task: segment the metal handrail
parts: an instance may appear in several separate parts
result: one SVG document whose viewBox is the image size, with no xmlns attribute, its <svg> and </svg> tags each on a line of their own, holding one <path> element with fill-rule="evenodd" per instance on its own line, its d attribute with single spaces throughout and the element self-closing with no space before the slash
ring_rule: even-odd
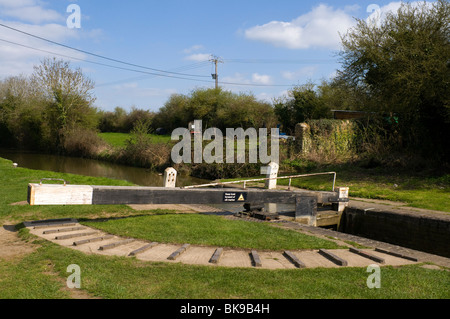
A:
<svg viewBox="0 0 450 319">
<path fill-rule="evenodd" d="M 182 187 L 182 188 L 187 189 L 215 186 L 233 184 L 243 183 L 244 185 L 244 190 L 246 187 L 246 183 L 248 182 L 265 181 L 270 180 L 289 179 L 289 183 L 288 190 L 292 189 L 291 188 L 291 185 L 292 179 L 296 178 L 313 176 L 328 175 L 334 175 L 333 180 L 333 186 L 332 190 L 334 193 L 335 189 L 336 179 L 336 172 L 326 172 L 324 173 L 317 173 L 297 175 L 277 177 L 271 178 L 260 178 L 256 179 L 244 180 L 225 182 L 209 183 L 210 184 L 195 185 Z"/>
</svg>

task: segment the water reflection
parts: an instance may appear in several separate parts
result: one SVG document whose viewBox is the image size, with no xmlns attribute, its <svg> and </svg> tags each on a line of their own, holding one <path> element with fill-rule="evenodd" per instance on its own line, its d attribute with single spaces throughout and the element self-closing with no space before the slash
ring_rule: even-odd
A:
<svg viewBox="0 0 450 319">
<path fill-rule="evenodd" d="M 97 177 L 104 177 L 114 179 L 125 180 L 140 186 L 152 186 L 163 187 L 163 172 L 159 173 L 146 169 L 115 164 L 107 162 L 89 159 L 67 157 L 61 156 L 42 154 L 20 151 L 0 150 L 0 157 L 8 159 L 16 163 L 21 167 L 37 170 L 41 170 Z M 197 185 L 210 182 L 209 181 L 187 176 L 178 176 L 177 181 L 177 186 Z"/>
</svg>

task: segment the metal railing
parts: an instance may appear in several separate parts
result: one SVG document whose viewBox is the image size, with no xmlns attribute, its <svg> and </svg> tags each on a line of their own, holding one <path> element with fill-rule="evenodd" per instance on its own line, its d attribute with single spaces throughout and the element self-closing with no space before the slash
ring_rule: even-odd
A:
<svg viewBox="0 0 450 319">
<path fill-rule="evenodd" d="M 277 177 L 271 178 L 259 178 L 255 179 L 243 180 L 224 182 L 211 183 L 207 184 L 187 186 L 181 188 L 188 189 L 206 187 L 219 186 L 223 185 L 236 184 L 243 183 L 244 189 L 246 188 L 246 183 L 250 182 L 254 182 L 272 180 L 289 179 L 289 183 L 288 190 L 291 190 L 291 187 L 292 179 L 297 178 L 314 176 L 327 175 L 333 175 L 333 183 L 332 190 L 334 193 L 335 189 L 336 179 L 336 172 L 326 172 L 322 173 L 317 173 L 297 175 Z"/>
</svg>

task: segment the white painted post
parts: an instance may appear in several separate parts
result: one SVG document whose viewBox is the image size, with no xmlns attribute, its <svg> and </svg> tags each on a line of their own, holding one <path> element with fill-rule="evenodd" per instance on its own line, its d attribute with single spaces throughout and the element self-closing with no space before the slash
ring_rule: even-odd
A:
<svg viewBox="0 0 450 319">
<path fill-rule="evenodd" d="M 268 189 L 276 189 L 277 185 L 277 181 L 279 165 L 277 163 L 273 162 L 270 162 L 267 168 L 266 178 L 271 178 L 270 180 L 266 180 L 265 187 Z"/>
<path fill-rule="evenodd" d="M 177 171 L 173 168 L 170 167 L 165 170 L 164 177 L 164 187 L 169 188 L 175 188 L 176 186 Z"/>
<path fill-rule="evenodd" d="M 349 196 L 349 187 L 338 187 L 337 190 L 340 202 L 338 204 L 338 212 L 342 213 L 348 205 L 349 204 L 347 200 L 348 200 Z M 343 200 L 345 201 L 340 201 Z"/>
</svg>

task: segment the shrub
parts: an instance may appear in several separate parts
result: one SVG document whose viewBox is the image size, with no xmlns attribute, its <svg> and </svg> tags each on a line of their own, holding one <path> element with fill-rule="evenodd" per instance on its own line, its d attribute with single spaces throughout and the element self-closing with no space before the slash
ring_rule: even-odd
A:
<svg viewBox="0 0 450 319">
<path fill-rule="evenodd" d="M 151 136 L 149 135 L 150 127 L 150 121 L 138 120 L 134 128 L 131 133 L 131 137 L 126 142 L 126 146 L 122 149 L 118 150 L 117 159 L 120 163 L 136 166 L 154 169 L 159 169 L 170 164 L 171 148 L 168 144 L 160 143 L 154 143 Z"/>
<path fill-rule="evenodd" d="M 355 123 L 351 121 L 342 121 L 336 120 L 322 119 L 320 120 L 311 120 L 307 122 L 309 130 L 306 133 L 304 137 L 302 154 L 308 159 L 321 163 L 343 162 L 353 158 L 356 154 L 355 140 L 357 135 L 357 129 Z"/>
<path fill-rule="evenodd" d="M 107 149 L 107 145 L 97 134 L 96 130 L 87 129 L 79 127 L 75 127 L 68 130 L 64 135 L 64 139 L 63 144 L 64 152 L 72 156 L 77 156 L 95 158 L 101 153 Z"/>
</svg>

